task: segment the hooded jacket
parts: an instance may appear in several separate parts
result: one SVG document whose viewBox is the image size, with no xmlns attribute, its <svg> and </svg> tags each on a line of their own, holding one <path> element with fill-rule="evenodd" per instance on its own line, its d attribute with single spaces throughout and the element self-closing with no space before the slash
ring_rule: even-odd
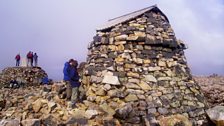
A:
<svg viewBox="0 0 224 126">
<path fill-rule="evenodd" d="M 72 87 L 79 87 L 80 86 L 79 77 L 78 73 L 76 68 L 72 67 L 67 61 L 64 66 L 63 72 L 64 74 L 64 81 L 69 81 L 70 82 Z"/>
</svg>

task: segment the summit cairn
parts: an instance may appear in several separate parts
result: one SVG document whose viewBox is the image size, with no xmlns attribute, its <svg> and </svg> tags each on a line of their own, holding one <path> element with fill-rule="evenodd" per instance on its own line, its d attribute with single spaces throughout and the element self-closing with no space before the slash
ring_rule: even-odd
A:
<svg viewBox="0 0 224 126">
<path fill-rule="evenodd" d="M 10 83 L 13 83 L 10 81 L 17 81 L 15 82 L 21 86 L 29 86 L 40 85 L 41 82 L 43 78 L 48 76 L 46 72 L 40 67 L 8 67 L 4 69 L 3 69 L 1 73 L 0 74 L 0 88 L 5 87 L 10 87 Z"/>
<path fill-rule="evenodd" d="M 85 87 L 87 100 L 84 103 L 88 109 L 95 112 L 95 110 L 101 110 L 105 113 L 104 117 L 108 119 L 117 119 L 121 125 L 135 125 L 158 123 L 157 121 L 162 118 L 179 114 L 188 118 L 193 125 L 200 125 L 206 121 L 205 109 L 207 109 L 207 104 L 198 84 L 193 80 L 184 54 L 184 50 L 186 47 L 184 43 L 176 39 L 175 34 L 165 14 L 156 6 L 153 6 L 109 20 L 104 26 L 98 28 L 96 36 L 89 46 L 89 50 L 86 67 L 84 68 L 83 83 Z M 92 118 L 97 118 L 98 116 L 93 115 Z"/>
</svg>

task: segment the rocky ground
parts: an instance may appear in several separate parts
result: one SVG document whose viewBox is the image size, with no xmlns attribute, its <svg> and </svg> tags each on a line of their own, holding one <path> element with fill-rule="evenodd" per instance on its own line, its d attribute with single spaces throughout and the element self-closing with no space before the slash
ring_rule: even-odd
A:
<svg viewBox="0 0 224 126">
<path fill-rule="evenodd" d="M 59 82 L 52 85 L 36 86 L 32 86 L 24 88 L 12 89 L 8 88 L 4 88 L 0 89 L 0 126 L 20 126 L 18 125 L 27 126 L 62 126 L 67 125 L 65 126 L 84 125 L 93 125 L 97 126 L 107 123 L 107 118 L 104 118 L 104 122 L 101 122 L 102 118 L 103 117 L 99 115 L 105 115 L 103 110 L 91 110 L 98 106 L 93 105 L 87 101 L 83 101 L 83 103 L 78 103 L 76 108 L 72 109 L 70 103 L 61 97 L 64 95 L 58 95 L 59 90 L 63 88 L 66 85 L 62 82 Z M 115 124 L 116 120 L 111 123 Z M 92 118 L 96 116 L 100 118 Z M 106 108 L 107 110 L 107 106 L 102 106 Z M 110 121 L 114 119 L 109 118 Z M 116 125 L 120 124 L 118 123 Z"/>
<path fill-rule="evenodd" d="M 31 124 L 40 123 L 58 124 L 67 123 L 63 121 L 67 121 L 71 115 L 71 113 L 68 113 L 66 102 L 65 100 L 59 98 L 56 91 L 57 89 L 51 90 L 54 88 L 50 86 L 37 86 L 35 87 L 29 87 L 25 88 L 13 89 L 5 88 L 0 90 L 1 98 L 1 107 L 0 118 L 3 119 L 3 120 L 0 125 L 2 125 L 8 121 L 11 123 L 10 119 L 15 119 L 14 121 L 18 120 L 17 124 L 18 123 L 23 119 L 22 124 L 26 125 L 27 121 Z"/>
<path fill-rule="evenodd" d="M 105 111 L 110 112 L 107 106 L 103 106 L 104 110 L 95 111 L 90 108 L 97 107 L 97 106 L 92 105 L 86 101 L 84 101 L 84 104 L 77 104 L 79 109 L 71 109 L 68 104 L 69 102 L 64 99 L 61 99 L 58 93 L 59 89 L 63 88 L 64 84 L 61 82 L 50 86 L 39 86 L 22 88 L 16 89 L 4 88 L 0 89 L 0 125 L 6 126 L 6 124 L 11 124 L 14 126 L 21 124 L 25 126 L 42 125 L 73 125 L 77 124 L 82 125 L 100 125 L 108 123 L 112 123 L 118 125 L 120 124 L 115 119 L 113 122 L 107 122 L 107 117 L 104 117 L 104 122 L 101 122 L 96 119 L 92 119 L 96 116 L 101 117 Z M 210 76 L 208 77 L 194 77 L 201 87 L 203 92 L 206 97 L 210 107 L 218 105 L 223 105 L 224 95 L 224 77 L 220 76 Z M 112 121 L 110 120 L 112 119 L 108 117 L 108 120 Z"/>
<path fill-rule="evenodd" d="M 199 84 L 206 98 L 209 105 L 209 107 L 213 107 L 218 105 L 222 105 L 223 107 L 224 103 L 224 76 L 212 75 L 210 76 L 200 76 L 194 77 L 195 79 Z"/>
<path fill-rule="evenodd" d="M 9 87 L 11 82 L 10 81 L 16 80 L 19 85 L 24 86 L 31 85 L 35 85 L 39 84 L 44 77 L 47 77 L 47 73 L 40 67 L 6 67 L 0 74 L 0 88 L 5 87 Z"/>
</svg>

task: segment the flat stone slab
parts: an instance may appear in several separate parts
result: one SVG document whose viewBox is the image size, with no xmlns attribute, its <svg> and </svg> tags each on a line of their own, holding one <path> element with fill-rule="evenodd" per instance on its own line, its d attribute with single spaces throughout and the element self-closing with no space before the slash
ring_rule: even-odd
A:
<svg viewBox="0 0 224 126">
<path fill-rule="evenodd" d="M 103 79 L 103 83 L 111 84 L 112 85 L 120 85 L 120 84 L 119 80 L 117 76 L 109 75 L 105 75 Z"/>
</svg>

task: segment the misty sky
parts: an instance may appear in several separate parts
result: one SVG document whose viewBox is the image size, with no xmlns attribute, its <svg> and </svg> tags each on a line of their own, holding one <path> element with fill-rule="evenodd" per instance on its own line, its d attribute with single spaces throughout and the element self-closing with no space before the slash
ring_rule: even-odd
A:
<svg viewBox="0 0 224 126">
<path fill-rule="evenodd" d="M 81 62 L 86 60 L 87 46 L 95 34 L 96 28 L 104 23 L 109 19 L 156 4 L 167 15 L 174 30 L 177 38 L 182 40 L 190 47 L 185 52 L 189 65 L 194 75 L 208 75 L 213 73 L 224 74 L 224 0 L 38 0 L 34 1 L 28 0 L 0 0 L 0 70 L 8 66 L 15 66 L 14 56 L 19 52 L 24 58 L 28 51 L 38 52 L 39 58 L 39 63 L 42 68 L 46 70 L 50 78 L 58 80 L 62 80 L 62 70 L 65 61 L 71 58 L 76 59 Z"/>
</svg>

